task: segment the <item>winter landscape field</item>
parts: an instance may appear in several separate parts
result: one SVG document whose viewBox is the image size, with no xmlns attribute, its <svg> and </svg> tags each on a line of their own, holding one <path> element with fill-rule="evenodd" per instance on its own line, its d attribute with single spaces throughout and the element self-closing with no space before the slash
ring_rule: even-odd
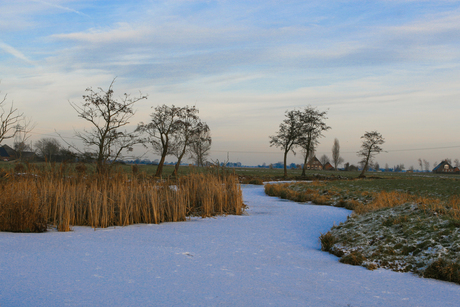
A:
<svg viewBox="0 0 460 307">
<path fill-rule="evenodd" d="M 319 235 L 326 232 L 335 224 L 345 221 L 351 211 L 341 208 L 301 204 L 266 196 L 262 186 L 244 185 L 243 190 L 244 203 L 249 206 L 244 215 L 209 218 L 190 218 L 186 222 L 155 224 L 143 224 L 94 230 L 89 227 L 72 227 L 72 232 L 18 233 L 0 232 L 0 306 L 260 306 L 458 306 L 460 287 L 453 283 L 421 278 L 411 273 L 399 273 L 382 269 L 371 271 L 361 267 L 339 263 L 338 258 L 320 250 Z"/>
</svg>

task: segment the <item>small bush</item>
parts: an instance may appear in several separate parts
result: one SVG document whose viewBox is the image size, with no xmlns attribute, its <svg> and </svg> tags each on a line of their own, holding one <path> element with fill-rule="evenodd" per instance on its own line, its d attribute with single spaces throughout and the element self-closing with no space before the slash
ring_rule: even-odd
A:
<svg viewBox="0 0 460 307">
<path fill-rule="evenodd" d="M 85 164 L 83 163 L 78 163 L 76 167 L 75 168 L 76 171 L 78 175 L 83 175 L 85 174 L 87 169 Z"/>
<path fill-rule="evenodd" d="M 24 173 L 26 168 L 25 169 L 25 165 L 21 163 L 17 163 L 16 165 L 15 163 L 14 170 L 17 173 Z"/>
<path fill-rule="evenodd" d="M 362 265 L 363 263 L 366 259 L 362 253 L 357 251 L 354 251 L 349 254 L 344 256 L 340 259 L 340 262 L 343 263 L 353 265 Z"/>
<path fill-rule="evenodd" d="M 259 178 L 255 178 L 251 179 L 247 182 L 248 184 L 259 185 L 263 185 L 263 180 Z"/>
<path fill-rule="evenodd" d="M 365 265 L 366 268 L 370 270 L 374 270 L 378 268 L 378 266 L 374 263 L 369 263 Z"/>
<path fill-rule="evenodd" d="M 136 176 L 139 172 L 139 166 L 136 164 L 135 164 L 131 166 L 131 170 L 133 175 Z"/>
<path fill-rule="evenodd" d="M 321 250 L 326 251 L 330 251 L 336 242 L 337 244 L 337 238 L 333 236 L 330 232 L 325 233 L 327 234 L 321 234 L 319 238 L 321 243 Z"/>
<path fill-rule="evenodd" d="M 460 283 L 460 264 L 451 262 L 446 260 L 440 257 L 439 259 L 430 264 L 424 272 L 423 276 L 427 278 L 431 278 L 443 280 L 451 282 Z"/>
</svg>

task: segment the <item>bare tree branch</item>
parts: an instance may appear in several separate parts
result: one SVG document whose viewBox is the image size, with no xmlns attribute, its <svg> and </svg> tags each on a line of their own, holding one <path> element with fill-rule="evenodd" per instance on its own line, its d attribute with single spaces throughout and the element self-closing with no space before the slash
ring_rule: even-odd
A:
<svg viewBox="0 0 460 307">
<path fill-rule="evenodd" d="M 114 79 L 106 92 L 100 87 L 97 92 L 90 88 L 86 89 L 87 94 L 83 96 L 83 102 L 79 104 L 68 102 L 77 113 L 79 117 L 91 123 L 91 130 L 84 129 L 83 132 L 76 132 L 76 136 L 87 146 L 91 148 L 96 157 L 97 169 L 99 173 L 106 171 L 109 159 L 113 161 L 120 158 L 123 150 L 131 151 L 133 146 L 141 141 L 136 132 L 119 131 L 119 129 L 129 124 L 129 121 L 134 114 L 133 106 L 137 101 L 148 98 L 141 94 L 137 97 L 131 98 L 129 94 L 124 94 L 118 101 L 113 97 L 114 93 L 113 89 Z"/>
</svg>

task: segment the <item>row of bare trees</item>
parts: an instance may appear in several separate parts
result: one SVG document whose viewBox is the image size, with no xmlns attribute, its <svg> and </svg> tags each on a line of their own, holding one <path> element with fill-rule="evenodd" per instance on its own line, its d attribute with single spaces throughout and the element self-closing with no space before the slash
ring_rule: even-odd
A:
<svg viewBox="0 0 460 307">
<path fill-rule="evenodd" d="M 270 137 L 270 147 L 274 146 L 283 150 L 284 156 L 284 176 L 287 177 L 287 156 L 289 152 L 296 154 L 295 149 L 300 148 L 304 157 L 304 162 L 301 176 L 305 176 L 306 166 L 316 147 L 319 143 L 319 139 L 324 136 L 322 133 L 332 128 L 325 123 L 327 111 L 319 111 L 316 107 L 308 106 L 301 110 L 293 110 L 285 112 L 285 118 L 279 127 L 277 134 Z M 364 177 L 365 172 L 375 156 L 383 150 L 380 146 L 385 142 L 381 134 L 376 131 L 371 131 L 364 134 L 361 138 L 363 141 L 361 149 L 357 154 L 362 158 L 360 163 L 364 166 L 359 177 Z M 340 148 L 339 141 L 335 138 L 332 152 L 333 162 L 336 168 L 343 160 L 340 155 Z M 322 156 L 323 164 L 329 162 L 327 156 Z"/>
<path fill-rule="evenodd" d="M 187 154 L 201 167 L 209 154 L 212 140 L 209 126 L 198 117 L 199 110 L 192 106 L 179 107 L 163 105 L 155 107 L 150 116 L 150 121 L 138 124 L 136 129 L 128 132 L 125 128 L 130 122 L 135 113 L 133 107 L 136 102 L 148 98 L 140 93 L 136 98 L 125 93 L 119 100 L 114 96 L 113 85 L 115 80 L 113 80 L 107 91 L 100 88 L 96 91 L 91 88 L 86 89 L 87 94 L 83 96 L 83 102 L 79 103 L 70 102 L 70 104 L 77 113 L 79 117 L 91 123 L 91 129 L 86 129 L 80 132 L 75 132 L 77 136 L 95 157 L 98 173 L 103 173 L 109 171 L 112 165 L 110 162 L 121 158 L 123 151 L 132 151 L 135 144 L 142 144 L 161 157 L 155 176 L 161 176 L 166 156 L 173 155 L 178 159 L 174 171 L 175 175 L 183 159 Z"/>
<path fill-rule="evenodd" d="M 90 128 L 75 133 L 85 146 L 85 150 L 80 150 L 77 146 L 68 143 L 61 135 L 61 139 L 82 156 L 88 156 L 96 161 L 97 171 L 101 173 L 109 171 L 112 166 L 111 162 L 121 158 L 124 151 L 131 152 L 134 145 L 142 144 L 161 156 L 156 175 L 161 176 L 166 155 L 175 155 L 178 160 L 174 171 L 175 175 L 183 159 L 187 154 L 198 166 L 203 166 L 209 153 L 212 141 L 210 129 L 208 125 L 200 120 L 198 115 L 199 111 L 193 106 L 180 107 L 163 105 L 156 107 L 150 115 L 150 122 L 138 124 L 136 129 L 129 131 L 125 130 L 134 114 L 134 104 L 148 97 L 141 94 L 135 98 L 126 93 L 118 98 L 114 97 L 114 79 L 107 90 L 87 88 L 82 103 L 69 102 L 79 117 L 85 120 L 91 124 Z M 24 117 L 13 104 L 7 104 L 7 95 L 0 99 L 0 143 L 8 139 L 15 138 L 14 147 L 18 153 L 28 150 L 32 150 L 32 146 L 26 144 L 30 134 L 35 125 L 31 120 Z M 70 151 L 63 149 L 55 139 L 45 138 L 35 142 L 35 147 L 39 155 L 51 162 L 52 158 Z"/>
<path fill-rule="evenodd" d="M 327 111 L 319 111 L 316 107 L 308 106 L 301 110 L 296 110 L 286 111 L 285 116 L 286 117 L 280 125 L 279 130 L 276 135 L 270 137 L 270 146 L 280 147 L 284 153 L 284 176 L 287 177 L 287 156 L 289 152 L 296 154 L 295 149 L 300 148 L 304 157 L 304 163 L 302 171 L 302 176 L 305 176 L 306 166 L 311 153 L 319 143 L 319 139 L 324 136 L 323 133 L 331 128 L 325 123 Z"/>
</svg>

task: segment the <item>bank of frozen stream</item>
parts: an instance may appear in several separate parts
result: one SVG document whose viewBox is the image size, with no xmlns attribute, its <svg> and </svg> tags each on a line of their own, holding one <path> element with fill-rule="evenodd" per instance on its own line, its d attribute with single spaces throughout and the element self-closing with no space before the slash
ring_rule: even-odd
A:
<svg viewBox="0 0 460 307">
<path fill-rule="evenodd" d="M 93 230 L 87 227 L 74 227 L 71 233 L 50 232 L 39 234 L 0 233 L 0 306 L 146 306 L 181 306 L 186 305 L 209 306 L 406 306 L 457 306 L 460 298 L 460 285 L 422 278 L 412 274 L 398 273 L 382 269 L 374 271 L 339 263 L 336 257 L 320 250 L 318 235 L 330 229 L 332 225 L 345 220 L 350 211 L 340 208 L 299 204 L 266 196 L 261 186 L 244 186 L 243 191 L 245 202 L 250 208 L 247 216 L 231 216 L 203 219 L 199 218 L 179 223 L 166 223 L 158 225 L 136 225 L 125 227 Z"/>
</svg>

